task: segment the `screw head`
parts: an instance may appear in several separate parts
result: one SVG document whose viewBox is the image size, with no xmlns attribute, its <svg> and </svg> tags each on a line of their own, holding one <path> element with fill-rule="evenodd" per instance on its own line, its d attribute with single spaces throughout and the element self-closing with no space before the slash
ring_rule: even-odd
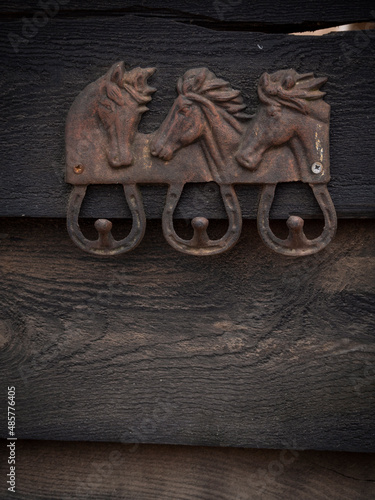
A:
<svg viewBox="0 0 375 500">
<path fill-rule="evenodd" d="M 73 169 L 76 174 L 81 174 L 83 172 L 84 168 L 84 166 L 80 164 L 79 164 L 75 166 L 74 167 Z"/>
<path fill-rule="evenodd" d="M 311 167 L 311 171 L 315 174 L 319 174 L 323 171 L 323 167 L 322 163 L 318 162 L 314 162 Z"/>
</svg>

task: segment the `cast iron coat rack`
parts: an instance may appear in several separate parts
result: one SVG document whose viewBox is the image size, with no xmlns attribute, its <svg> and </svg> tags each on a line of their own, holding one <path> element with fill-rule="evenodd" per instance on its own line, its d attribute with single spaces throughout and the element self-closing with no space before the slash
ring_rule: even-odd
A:
<svg viewBox="0 0 375 500">
<path fill-rule="evenodd" d="M 258 184 L 262 186 L 257 219 L 259 233 L 264 243 L 273 250 L 283 255 L 300 256 L 316 253 L 328 245 L 335 235 L 337 224 L 336 212 L 327 187 L 330 178 L 329 151 L 329 129 L 330 107 L 322 98 L 326 94 L 319 89 L 327 79 L 314 77 L 313 73 L 299 74 L 293 69 L 281 70 L 272 74 L 264 73 L 258 83 L 259 108 L 254 116 L 247 115 L 241 92 L 206 68 L 189 69 L 177 82 L 178 96 L 164 121 L 154 134 L 138 133 L 138 124 L 155 89 L 147 84 L 156 68 L 137 68 L 127 71 L 123 61 L 113 65 L 105 75 L 89 85 L 77 96 L 68 114 L 66 126 L 66 181 L 74 186 L 68 203 L 67 226 L 72 240 L 83 250 L 96 255 L 115 255 L 130 251 L 140 243 L 145 233 L 146 221 L 139 184 L 167 184 L 168 190 L 162 220 L 163 233 L 169 244 L 181 252 L 197 256 L 219 254 L 233 247 L 240 237 L 242 222 L 241 210 L 234 187 L 238 184 Z M 193 237 L 187 241 L 176 234 L 173 222 L 174 212 L 186 183 L 212 182 L 218 183 L 228 218 L 228 231 L 219 239 L 211 240 L 207 233 L 208 221 L 204 216 L 192 219 Z M 290 216 L 287 221 L 289 236 L 281 240 L 271 231 L 269 217 L 277 183 L 301 181 L 309 184 L 324 215 L 324 228 L 320 236 L 310 240 L 304 234 L 302 217 Z M 94 223 L 99 235 L 96 240 L 88 240 L 79 228 L 79 212 L 89 184 L 123 184 L 124 193 L 134 221 L 130 233 L 121 240 L 115 240 L 111 233 L 112 223 L 106 219 L 99 219 Z"/>
</svg>

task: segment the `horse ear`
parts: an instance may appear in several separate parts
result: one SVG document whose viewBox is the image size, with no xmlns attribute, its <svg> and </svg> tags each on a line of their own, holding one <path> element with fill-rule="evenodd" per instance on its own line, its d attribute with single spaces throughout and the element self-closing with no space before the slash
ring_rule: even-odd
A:
<svg viewBox="0 0 375 500">
<path fill-rule="evenodd" d="M 183 92 L 183 81 L 184 83 L 183 77 L 179 77 L 178 81 L 177 82 L 177 91 L 180 96 Z"/>
<path fill-rule="evenodd" d="M 124 105 L 125 101 L 121 91 L 122 83 L 125 72 L 125 65 L 123 61 L 113 64 L 108 73 L 108 80 L 106 86 L 106 92 L 109 99 L 113 101 L 120 106 Z"/>
<path fill-rule="evenodd" d="M 185 94 L 189 92 L 200 93 L 201 88 L 203 84 L 206 80 L 208 75 L 213 74 L 206 68 L 196 68 L 186 71 L 185 73 L 178 83 L 177 88 L 182 88 L 180 93 Z"/>
<path fill-rule="evenodd" d="M 125 65 L 124 61 L 120 61 L 112 66 L 106 75 L 105 90 L 108 98 L 113 101 L 120 106 L 124 106 L 124 98 L 121 92 L 122 80 L 124 76 L 125 70 Z"/>
<path fill-rule="evenodd" d="M 109 80 L 113 82 L 119 86 L 121 86 L 122 80 L 125 73 L 125 65 L 123 61 L 122 61 L 113 65 L 109 71 Z"/>
<path fill-rule="evenodd" d="M 192 90 L 195 92 L 199 92 L 199 93 L 203 90 L 202 88 L 211 75 L 214 76 L 208 68 L 204 67 L 205 68 L 198 68 L 197 71 L 195 80 L 193 82 L 193 86 Z"/>
<path fill-rule="evenodd" d="M 125 100 L 120 89 L 117 85 L 113 83 L 109 83 L 106 87 L 106 90 L 108 98 L 113 101 L 120 106 L 122 106 L 125 104 Z"/>
</svg>

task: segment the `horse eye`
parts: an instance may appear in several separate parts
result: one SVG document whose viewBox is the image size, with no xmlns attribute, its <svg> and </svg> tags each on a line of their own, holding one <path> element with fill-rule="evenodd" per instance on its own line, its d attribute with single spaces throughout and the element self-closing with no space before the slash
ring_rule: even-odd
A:
<svg viewBox="0 0 375 500">
<path fill-rule="evenodd" d="M 283 86 L 284 88 L 289 90 L 290 89 L 295 85 L 295 81 L 294 80 L 291 76 L 287 76 L 284 81 L 283 84 Z"/>
<path fill-rule="evenodd" d="M 187 106 L 183 107 L 179 110 L 179 112 L 180 114 L 187 115 L 189 111 L 190 108 Z"/>
</svg>

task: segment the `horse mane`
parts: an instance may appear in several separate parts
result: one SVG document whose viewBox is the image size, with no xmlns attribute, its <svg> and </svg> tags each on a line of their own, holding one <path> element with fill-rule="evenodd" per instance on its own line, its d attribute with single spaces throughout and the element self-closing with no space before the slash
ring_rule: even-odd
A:
<svg viewBox="0 0 375 500">
<path fill-rule="evenodd" d="M 130 93 L 133 97 L 139 104 L 143 104 L 148 102 L 152 99 L 151 94 L 157 90 L 154 88 L 149 86 L 147 82 L 148 78 L 153 75 L 157 68 L 144 68 L 136 67 L 129 71 L 125 71 L 122 79 L 121 86 Z"/>
<path fill-rule="evenodd" d="M 156 89 L 148 85 L 147 80 L 155 71 L 155 68 L 144 68 L 136 67 L 131 70 L 127 70 L 123 61 L 120 61 L 112 66 L 103 78 L 105 83 L 104 87 L 105 91 L 105 97 L 117 105 L 121 106 L 125 105 L 125 101 L 122 89 L 128 92 L 138 104 L 143 105 L 151 100 L 151 95 Z M 112 108 L 111 103 L 107 103 L 108 107 Z"/>
<path fill-rule="evenodd" d="M 243 112 L 246 106 L 239 90 L 234 90 L 228 82 L 218 77 L 206 68 L 196 68 L 186 71 L 184 75 L 180 77 L 177 83 L 177 90 L 179 94 L 200 102 L 210 108 L 214 105 L 238 119 L 248 119 L 252 117 Z"/>
<path fill-rule="evenodd" d="M 315 101 L 324 98 L 325 92 L 320 91 L 320 87 L 327 81 L 327 78 L 316 78 L 313 73 L 299 74 L 292 69 L 278 71 L 270 75 L 265 73 L 261 76 L 258 87 L 258 94 L 260 99 L 264 104 L 278 108 L 284 106 L 292 108 L 304 114 L 309 114 L 311 107 L 311 101 Z"/>
</svg>

